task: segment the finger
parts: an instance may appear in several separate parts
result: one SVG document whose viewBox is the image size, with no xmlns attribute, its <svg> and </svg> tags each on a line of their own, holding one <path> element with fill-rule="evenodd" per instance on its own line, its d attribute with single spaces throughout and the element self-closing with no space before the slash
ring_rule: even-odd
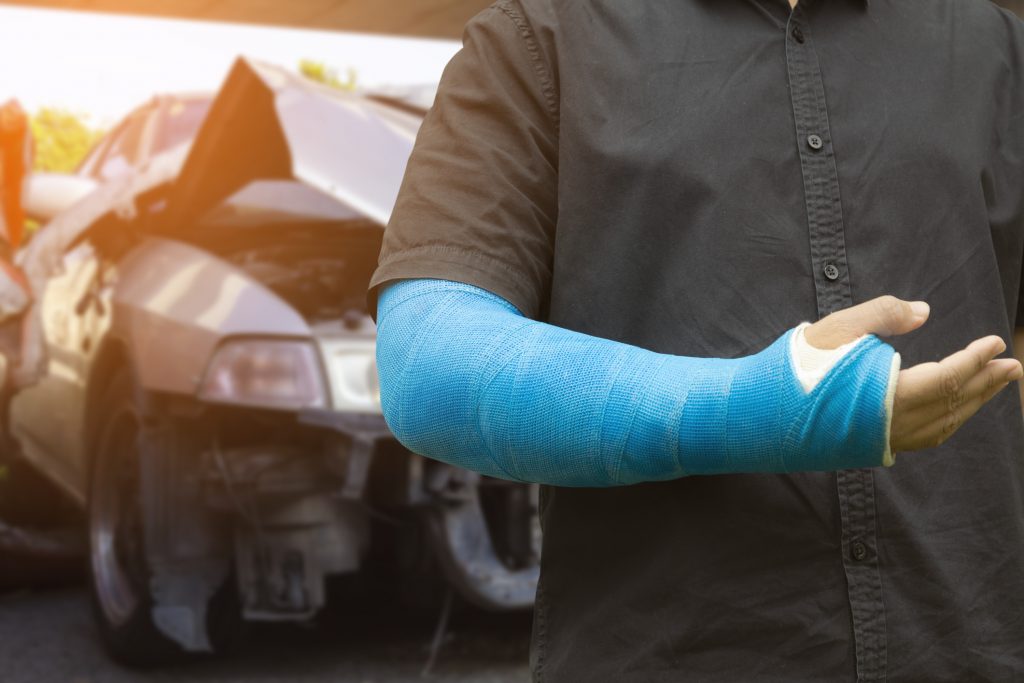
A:
<svg viewBox="0 0 1024 683">
<path fill-rule="evenodd" d="M 907 408 L 919 407 L 938 399 L 951 399 L 961 392 L 965 383 L 981 371 L 990 360 L 1005 350 L 1005 344 L 999 336 L 990 336 L 976 340 L 963 349 L 936 363 L 924 363 L 901 372 L 897 386 L 897 400 L 900 406 Z"/>
<path fill-rule="evenodd" d="M 933 421 L 906 436 L 902 435 L 891 438 L 891 446 L 894 451 L 901 451 L 918 450 L 936 447 L 942 444 L 954 434 L 990 400 L 1009 385 L 1008 381 L 999 383 L 966 402 L 958 408 L 948 412 L 942 418 Z"/>
<path fill-rule="evenodd" d="M 833 313 L 807 328 L 805 332 L 805 339 L 813 346 L 820 349 L 833 349 L 867 334 L 877 334 L 883 336 L 889 336 L 907 333 L 919 327 L 927 320 L 930 310 L 926 302 L 908 302 L 890 295 L 886 295 L 852 307 Z"/>
<path fill-rule="evenodd" d="M 1024 371 L 1017 359 L 995 359 L 988 362 L 982 371 L 970 378 L 961 391 L 951 397 L 942 397 L 915 408 L 908 409 L 902 404 L 899 415 L 894 414 L 893 429 L 898 429 L 905 433 L 912 433 L 934 421 L 939 420 L 961 404 L 983 394 L 999 384 L 1020 379 Z"/>
</svg>

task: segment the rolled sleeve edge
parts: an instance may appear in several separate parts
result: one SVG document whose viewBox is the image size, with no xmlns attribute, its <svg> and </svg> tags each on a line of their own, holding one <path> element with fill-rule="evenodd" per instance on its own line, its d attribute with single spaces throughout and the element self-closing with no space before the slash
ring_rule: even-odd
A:
<svg viewBox="0 0 1024 683">
<path fill-rule="evenodd" d="M 370 280 L 367 296 L 369 311 L 375 321 L 378 286 L 393 280 L 424 278 L 453 280 L 485 289 L 507 300 L 526 317 L 536 317 L 540 308 L 540 294 L 528 278 L 505 262 L 478 252 L 448 245 L 427 245 L 406 250 L 382 260 Z"/>
</svg>

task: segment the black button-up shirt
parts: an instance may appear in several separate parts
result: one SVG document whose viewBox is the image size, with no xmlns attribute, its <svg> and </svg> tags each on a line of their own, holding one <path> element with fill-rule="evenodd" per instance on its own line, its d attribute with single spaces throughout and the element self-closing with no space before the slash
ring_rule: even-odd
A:
<svg viewBox="0 0 1024 683">
<path fill-rule="evenodd" d="M 1010 336 L 1021 317 L 1021 268 L 1024 249 L 1024 27 L 1016 17 L 982 0 L 804 0 L 792 12 L 784 0 L 501 0 L 470 23 L 419 137 L 371 286 L 397 278 L 426 277 L 458 280 L 492 290 L 530 316 L 564 327 L 680 356 L 735 357 L 759 351 L 792 326 L 886 293 L 931 303 L 932 319 L 917 332 L 891 340 L 907 367 L 941 358 L 982 335 Z M 1004 391 L 941 448 L 900 456 L 894 469 L 799 474 L 701 477 L 608 490 L 545 489 L 542 496 L 543 560 L 531 660 L 538 681 L 1024 681 L 1024 426 L 1016 390 Z"/>
</svg>

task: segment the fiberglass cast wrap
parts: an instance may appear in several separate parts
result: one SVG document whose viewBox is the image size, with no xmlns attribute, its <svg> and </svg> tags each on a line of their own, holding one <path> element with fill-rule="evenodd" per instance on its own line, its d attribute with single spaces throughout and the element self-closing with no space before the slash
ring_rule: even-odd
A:
<svg viewBox="0 0 1024 683">
<path fill-rule="evenodd" d="M 577 487 L 607 487 L 705 474 L 853 469 L 882 465 L 885 454 L 894 374 L 899 370 L 893 349 L 873 335 L 866 335 L 848 350 L 808 394 L 797 376 L 789 353 L 794 327 L 758 354 L 736 359 L 710 359 L 672 356 L 582 334 L 526 318 L 504 299 L 475 286 L 440 280 L 407 280 L 385 286 L 379 300 L 377 353 L 384 414 L 395 436 L 413 452 L 498 478 Z"/>
</svg>

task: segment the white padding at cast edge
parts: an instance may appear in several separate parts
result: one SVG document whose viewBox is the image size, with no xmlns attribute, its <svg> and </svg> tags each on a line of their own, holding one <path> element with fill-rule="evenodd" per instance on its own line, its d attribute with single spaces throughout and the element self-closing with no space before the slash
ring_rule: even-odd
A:
<svg viewBox="0 0 1024 683">
<path fill-rule="evenodd" d="M 811 345 L 806 339 L 804 330 L 812 324 L 805 321 L 797 327 L 792 337 L 791 350 L 798 379 L 806 392 L 810 392 L 843 357 L 868 335 L 864 335 L 835 349 L 820 349 Z M 891 364 L 888 385 L 885 401 L 886 416 L 885 447 L 882 464 L 887 467 L 895 465 L 895 454 L 891 451 L 890 441 L 895 392 L 901 365 L 901 355 L 895 352 Z"/>
<path fill-rule="evenodd" d="M 804 331 L 812 323 L 804 322 L 797 327 L 792 338 L 791 350 L 798 379 L 806 392 L 811 392 L 837 362 L 868 335 L 864 335 L 835 349 L 820 349 L 811 345 L 806 339 Z"/>
</svg>

